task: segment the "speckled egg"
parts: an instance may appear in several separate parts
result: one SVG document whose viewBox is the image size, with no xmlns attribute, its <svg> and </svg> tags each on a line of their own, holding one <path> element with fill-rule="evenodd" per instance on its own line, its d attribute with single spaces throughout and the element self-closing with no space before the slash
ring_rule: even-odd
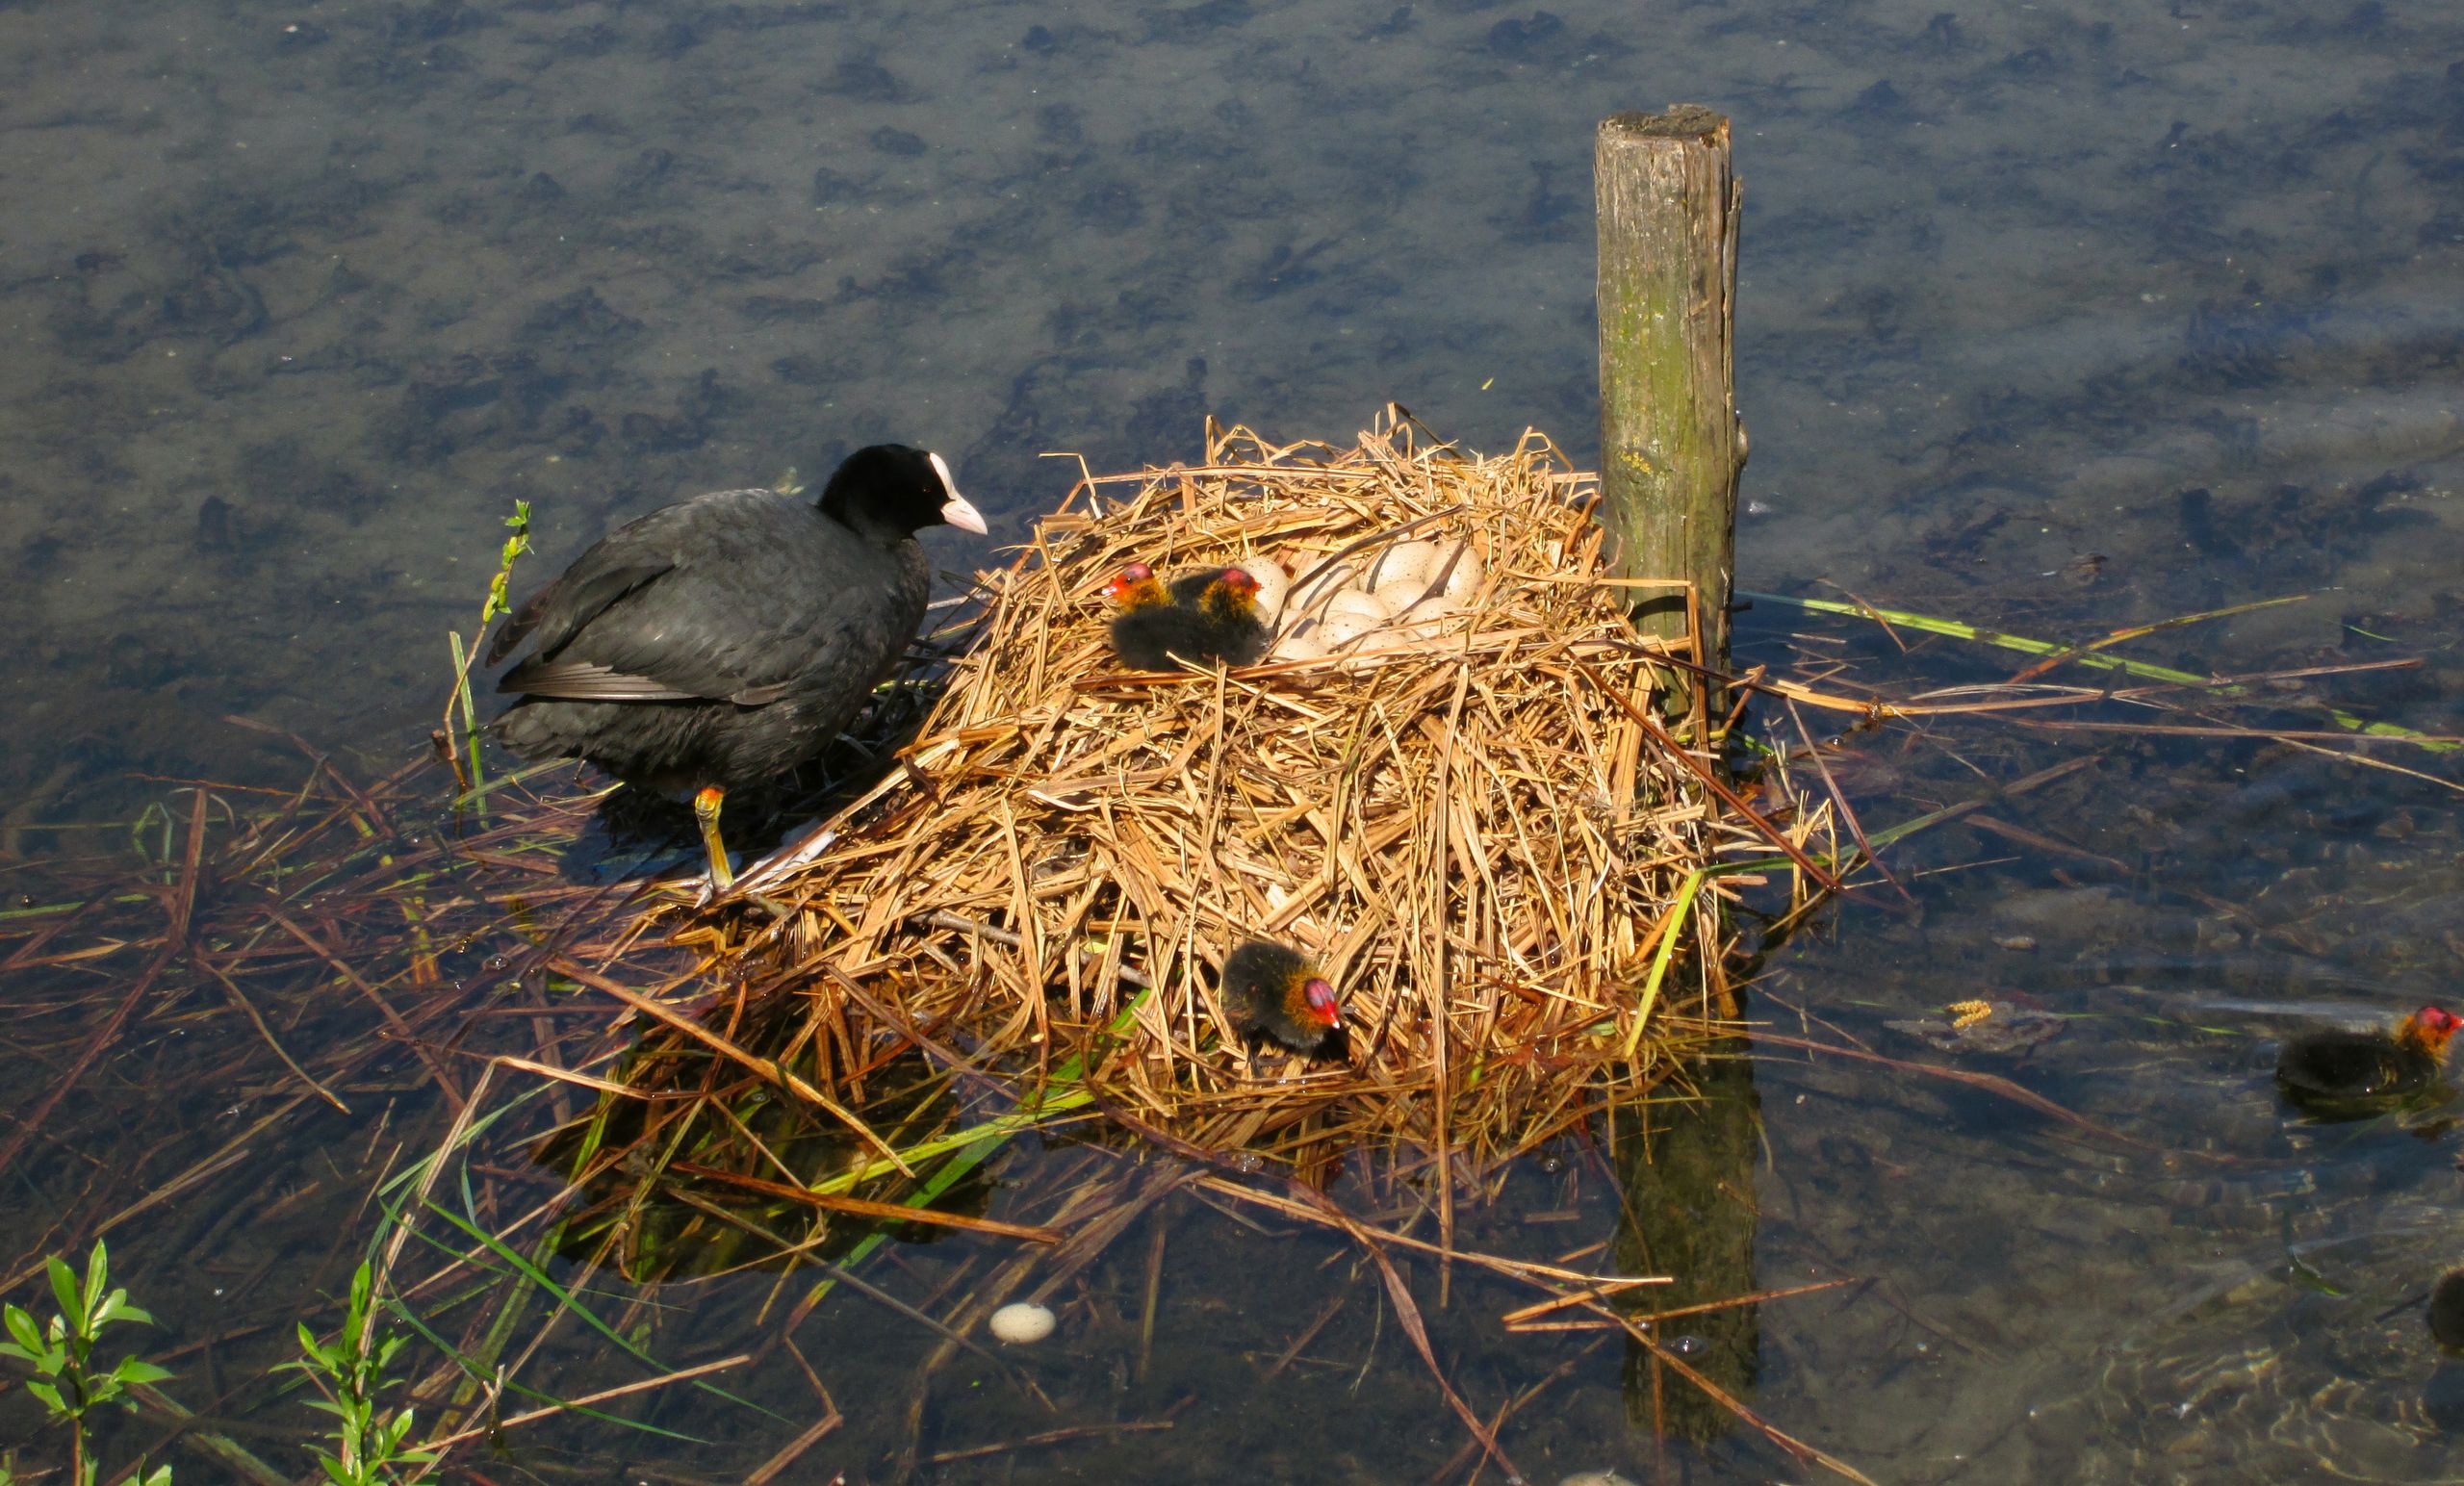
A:
<svg viewBox="0 0 2464 1486">
<path fill-rule="evenodd" d="M 993 1336 L 1004 1343 L 1023 1345 L 1039 1342 L 1050 1336 L 1056 1325 L 1055 1314 L 1044 1306 L 1028 1302 L 1016 1302 L 998 1308 L 989 1319 L 988 1328 Z"/>
</svg>

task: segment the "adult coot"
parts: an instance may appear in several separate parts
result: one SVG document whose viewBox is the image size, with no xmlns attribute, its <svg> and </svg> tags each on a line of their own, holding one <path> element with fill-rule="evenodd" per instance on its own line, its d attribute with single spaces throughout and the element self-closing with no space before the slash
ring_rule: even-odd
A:
<svg viewBox="0 0 2464 1486">
<path fill-rule="evenodd" d="M 2288 1038 L 2279 1050 L 2276 1072 L 2280 1087 L 2289 1097 L 2316 1114 L 2360 1114 L 2392 1106 L 2431 1088 L 2440 1076 L 2447 1048 L 2464 1020 L 2438 1006 L 2423 1006 L 2390 1031 L 2320 1030 Z"/>
<path fill-rule="evenodd" d="M 1336 1053 L 1342 1026 L 1341 1009 L 1333 987 L 1299 952 L 1271 940 L 1250 939 L 1237 946 L 1226 959 L 1222 971 L 1222 996 L 1237 1032 L 1245 1038 L 1263 1038 L 1306 1056 L 1319 1057 Z"/>
<path fill-rule="evenodd" d="M 817 504 L 759 488 L 708 493 L 649 513 L 602 539 L 507 618 L 487 653 L 491 665 L 528 641 L 530 651 L 497 684 L 519 697 L 492 726 L 509 748 L 527 759 L 578 756 L 637 787 L 693 794 L 715 888 L 732 882 L 716 823 L 724 792 L 775 779 L 818 755 L 854 716 L 920 628 L 931 576 L 914 532 L 943 523 L 982 535 L 986 522 L 958 492 L 941 456 L 909 447 L 883 444 L 857 450 L 834 473 Z"/>
</svg>

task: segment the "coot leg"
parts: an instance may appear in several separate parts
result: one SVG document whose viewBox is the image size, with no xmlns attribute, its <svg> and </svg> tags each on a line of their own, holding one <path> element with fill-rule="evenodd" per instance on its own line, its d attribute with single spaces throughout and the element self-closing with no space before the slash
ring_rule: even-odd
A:
<svg viewBox="0 0 2464 1486">
<path fill-rule="evenodd" d="M 704 787 L 696 793 L 693 806 L 708 859 L 710 884 L 714 894 L 725 894 L 733 884 L 733 874 L 717 826 L 725 794 L 724 788 L 712 785 Z"/>
</svg>

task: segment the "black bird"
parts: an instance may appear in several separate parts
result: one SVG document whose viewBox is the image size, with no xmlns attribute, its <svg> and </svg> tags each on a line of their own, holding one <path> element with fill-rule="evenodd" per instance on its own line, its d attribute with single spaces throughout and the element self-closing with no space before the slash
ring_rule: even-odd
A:
<svg viewBox="0 0 2464 1486">
<path fill-rule="evenodd" d="M 2451 1348 L 2464 1349 L 2464 1268 L 2453 1268 L 2444 1273 L 2431 1290 L 2427 1303 L 2427 1321 L 2434 1338 L 2441 1345 Z"/>
<path fill-rule="evenodd" d="M 1112 645 L 1124 662 L 1140 670 L 1166 671 L 1220 661 L 1230 665 L 1248 665 L 1263 656 L 1270 636 L 1257 601 L 1259 582 L 1238 566 L 1217 570 L 1200 585 L 1194 602 L 1183 602 L 1178 594 L 1187 578 L 1174 582 L 1171 602 L 1154 602 L 1159 585 L 1150 573 L 1132 577 L 1144 565 L 1137 564 L 1115 579 L 1112 592 L 1125 606 L 1109 623 Z"/>
<path fill-rule="evenodd" d="M 2393 1106 L 2431 1088 L 2440 1078 L 2447 1047 L 2464 1021 L 2437 1005 L 2423 1006 L 2389 1031 L 2320 1030 L 2288 1038 L 2279 1050 L 2276 1073 L 2279 1085 L 2288 1097 L 2315 1114 L 2330 1115 L 2370 1114 Z"/>
<path fill-rule="evenodd" d="M 1296 950 L 1270 940 L 1251 939 L 1237 946 L 1223 962 L 1221 989 L 1236 1031 L 1245 1038 L 1266 1038 L 1289 1049 L 1312 1057 L 1329 1055 L 1343 1028 L 1341 1008 L 1331 984 L 1319 975 L 1314 965 Z"/>
<path fill-rule="evenodd" d="M 916 634 L 927 603 L 931 573 L 914 532 L 943 523 L 983 535 L 986 522 L 959 494 L 941 456 L 912 448 L 880 444 L 850 454 L 814 503 L 759 488 L 705 494 L 641 516 L 595 543 L 564 574 L 526 599 L 498 631 L 487 655 L 491 665 L 529 640 L 529 653 L 500 679 L 497 690 L 520 696 L 492 725 L 508 747 L 527 759 L 578 756 L 639 788 L 693 794 L 715 889 L 732 882 L 716 823 L 725 792 L 773 780 L 818 755 L 850 721 Z"/>
</svg>

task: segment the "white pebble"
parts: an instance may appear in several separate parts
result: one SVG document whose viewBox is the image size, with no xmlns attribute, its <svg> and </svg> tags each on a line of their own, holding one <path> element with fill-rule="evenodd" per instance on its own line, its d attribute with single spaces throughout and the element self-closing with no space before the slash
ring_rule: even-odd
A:
<svg viewBox="0 0 2464 1486">
<path fill-rule="evenodd" d="M 1027 1302 L 1017 1302 L 1001 1307 L 989 1318 L 988 1328 L 994 1337 L 1005 1343 L 1023 1345 L 1041 1341 L 1052 1333 L 1056 1324 L 1055 1313 L 1043 1306 Z"/>
<path fill-rule="evenodd" d="M 1634 1486 L 1631 1482 L 1614 1471 L 1590 1471 L 1568 1475 L 1559 1486 Z"/>
</svg>

